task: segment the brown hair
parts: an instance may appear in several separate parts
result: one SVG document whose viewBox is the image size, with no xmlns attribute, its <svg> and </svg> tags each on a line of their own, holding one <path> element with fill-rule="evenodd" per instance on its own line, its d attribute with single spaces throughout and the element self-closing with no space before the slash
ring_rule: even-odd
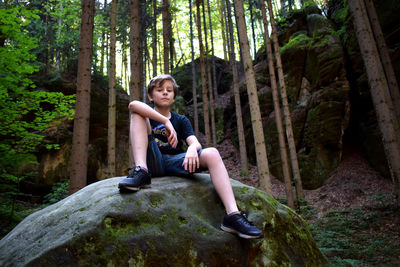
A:
<svg viewBox="0 0 400 267">
<path fill-rule="evenodd" d="M 179 86 L 178 85 L 173 77 L 169 74 L 162 74 L 157 76 L 156 76 L 149 82 L 148 87 L 148 94 L 150 94 L 151 95 L 154 88 L 161 85 L 167 80 L 171 81 L 173 86 L 174 92 L 174 100 L 177 95 Z"/>
</svg>

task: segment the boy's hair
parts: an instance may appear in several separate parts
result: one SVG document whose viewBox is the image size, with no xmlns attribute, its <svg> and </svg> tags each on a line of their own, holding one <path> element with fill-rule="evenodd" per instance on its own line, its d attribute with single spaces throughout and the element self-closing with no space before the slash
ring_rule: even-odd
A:
<svg viewBox="0 0 400 267">
<path fill-rule="evenodd" d="M 171 81 L 173 86 L 174 92 L 174 100 L 177 95 L 179 86 L 178 85 L 173 77 L 169 74 L 162 74 L 157 76 L 156 76 L 149 82 L 148 87 L 148 94 L 152 95 L 153 90 L 157 85 L 161 85 L 167 80 Z"/>
</svg>

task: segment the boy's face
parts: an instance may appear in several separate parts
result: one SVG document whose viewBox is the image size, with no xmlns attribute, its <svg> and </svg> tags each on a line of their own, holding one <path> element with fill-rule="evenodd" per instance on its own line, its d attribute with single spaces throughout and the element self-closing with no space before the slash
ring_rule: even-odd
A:
<svg viewBox="0 0 400 267">
<path fill-rule="evenodd" d="M 150 101 L 153 101 L 155 106 L 160 107 L 170 107 L 174 101 L 174 92 L 173 83 L 169 80 L 165 80 L 165 81 L 156 85 L 151 94 L 147 94 Z"/>
</svg>

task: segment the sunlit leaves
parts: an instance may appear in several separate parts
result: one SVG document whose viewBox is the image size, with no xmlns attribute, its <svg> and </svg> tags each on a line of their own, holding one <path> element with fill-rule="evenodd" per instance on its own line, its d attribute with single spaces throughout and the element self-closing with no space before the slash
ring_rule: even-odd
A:
<svg viewBox="0 0 400 267">
<path fill-rule="evenodd" d="M 0 46 L 0 169 L 0 178 L 14 182 L 18 182 L 18 178 L 12 174 L 22 163 L 33 163 L 37 161 L 33 154 L 44 138 L 42 133 L 52 124 L 57 123 L 57 119 L 63 119 L 70 118 L 73 114 L 73 96 L 65 96 L 61 93 L 33 90 L 34 85 L 28 76 L 39 69 L 33 62 L 36 58 L 32 51 L 38 44 L 38 40 L 28 35 L 25 27 L 30 23 L 31 19 L 37 19 L 36 12 L 28 10 L 21 6 L 12 8 L 0 10 L 0 39 L 4 40 L 4 44 Z M 51 144 L 49 148 L 58 148 Z"/>
</svg>

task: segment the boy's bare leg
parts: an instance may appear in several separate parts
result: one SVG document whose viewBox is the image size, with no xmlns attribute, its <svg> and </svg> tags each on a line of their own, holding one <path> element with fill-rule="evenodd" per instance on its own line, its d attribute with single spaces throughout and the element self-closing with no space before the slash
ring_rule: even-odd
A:
<svg viewBox="0 0 400 267">
<path fill-rule="evenodd" d="M 230 181 L 228 173 L 220 155 L 217 149 L 213 148 L 206 148 L 201 152 L 200 157 L 200 166 L 203 168 L 208 168 L 214 187 L 222 201 L 228 214 L 232 212 L 238 211 L 238 209 Z"/>
<path fill-rule="evenodd" d="M 130 122 L 130 134 L 132 146 L 135 165 L 140 167 L 147 168 L 147 164 L 146 160 L 148 143 L 148 136 L 150 133 L 150 128 L 151 130 L 149 119 L 145 118 L 140 115 L 136 113 L 131 113 Z"/>
</svg>

